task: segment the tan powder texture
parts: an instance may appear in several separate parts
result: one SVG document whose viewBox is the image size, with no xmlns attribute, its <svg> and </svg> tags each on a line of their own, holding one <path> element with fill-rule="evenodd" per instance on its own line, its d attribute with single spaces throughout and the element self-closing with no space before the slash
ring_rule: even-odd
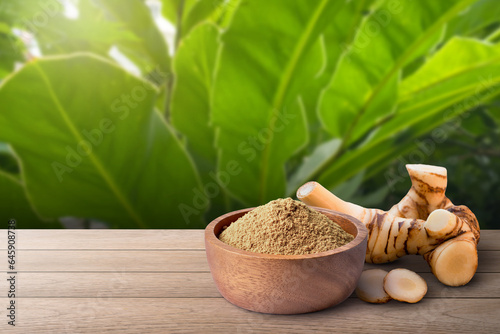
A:
<svg viewBox="0 0 500 334">
<path fill-rule="evenodd" d="M 288 198 L 272 201 L 249 212 L 234 222 L 220 234 L 219 239 L 227 244 L 240 249 L 258 253 L 289 255 L 297 255 L 317 253 L 337 248 L 346 244 L 355 239 L 352 235 L 344 231 L 340 226 L 318 211 L 311 209 L 301 202 Z"/>
</svg>

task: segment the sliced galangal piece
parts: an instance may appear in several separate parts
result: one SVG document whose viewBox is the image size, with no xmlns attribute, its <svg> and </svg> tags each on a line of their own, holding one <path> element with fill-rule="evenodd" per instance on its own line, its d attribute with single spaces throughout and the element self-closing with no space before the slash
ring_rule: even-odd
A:
<svg viewBox="0 0 500 334">
<path fill-rule="evenodd" d="M 356 292 L 357 296 L 362 300 L 371 303 L 385 303 L 391 300 L 391 298 L 385 291 L 383 286 L 384 284 L 384 279 L 388 272 L 384 270 L 380 269 L 370 269 L 362 272 L 362 273 L 357 285 Z"/>
<path fill-rule="evenodd" d="M 411 270 L 401 268 L 392 270 L 385 276 L 383 284 L 384 289 L 387 294 L 394 299 L 399 301 L 411 303 L 417 303 L 424 297 L 427 292 L 427 284 L 423 278 Z"/>
</svg>

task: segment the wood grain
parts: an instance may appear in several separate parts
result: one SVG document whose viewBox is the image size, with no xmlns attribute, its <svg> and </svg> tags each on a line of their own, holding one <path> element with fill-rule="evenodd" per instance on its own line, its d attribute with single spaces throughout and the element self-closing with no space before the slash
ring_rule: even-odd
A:
<svg viewBox="0 0 500 334">
<path fill-rule="evenodd" d="M 177 249 L 204 250 L 204 230 L 113 230 L 109 229 L 105 230 L 96 230 L 82 229 L 62 230 L 17 230 L 17 248 L 23 250 L 42 250 L 59 249 L 63 250 L 102 249 L 119 249 L 123 250 L 146 249 L 152 250 Z M 6 230 L 0 230 L 0 249 L 6 249 L 6 238 L 2 236 L 7 234 Z"/>
<path fill-rule="evenodd" d="M 78 272 L 84 271 L 97 272 L 117 272 L 121 271 L 132 272 L 176 272 L 180 271 L 209 272 L 205 251 L 167 251 L 152 251 L 148 250 L 128 251 L 100 250 L 96 251 L 72 250 L 42 250 L 38 251 L 32 250 L 27 251 L 19 250 L 17 271 L 24 272 L 53 272 L 57 271 Z M 430 272 L 429 266 L 421 256 L 406 256 L 394 262 L 383 264 L 365 264 L 365 269 L 378 268 L 389 270 L 396 268 L 409 268 L 420 273 Z M 478 272 L 500 272 L 500 252 L 494 251 L 480 251 Z"/>
<path fill-rule="evenodd" d="M 141 249 L 152 250 L 170 250 L 174 249 L 195 250 L 204 250 L 204 230 L 17 230 L 17 243 L 18 249 L 27 250 L 42 250 L 59 249 L 63 250 L 104 249 L 127 250 Z M 484 230 L 481 235 L 481 239 L 478 248 L 480 250 L 495 250 L 500 251 L 500 230 Z M 6 249 L 6 238 L 1 236 L 7 234 L 6 230 L 0 230 L 0 249 Z"/>
<path fill-rule="evenodd" d="M 312 331 L 351 333 L 396 333 L 405 332 L 428 333 L 497 333 L 500 323 L 500 230 L 484 230 L 481 237 L 478 272 L 470 283 L 463 287 L 453 288 L 440 284 L 430 272 L 427 264 L 421 256 L 406 256 L 393 263 L 380 265 L 365 264 L 365 269 L 374 267 L 388 270 L 399 267 L 409 268 L 420 273 L 428 283 L 429 291 L 422 301 L 413 305 L 392 301 L 384 305 L 373 305 L 362 302 L 353 295 L 344 303 L 321 312 L 292 316 L 280 316 L 249 312 L 232 305 L 220 296 L 209 273 L 204 249 L 203 230 L 18 230 L 18 254 L 17 297 L 18 323 L 15 329 L 0 321 L 0 333 L 221 333 L 308 333 Z M 0 276 L 0 319 L 6 319 L 6 296 L 7 286 L 5 266 Z M 5 248 L 6 234 L 4 229 L 0 234 L 0 254 Z"/>
<path fill-rule="evenodd" d="M 95 298 L 99 297 L 104 298 L 222 298 L 215 286 L 210 273 L 189 272 L 179 273 L 132 273 L 128 272 L 104 273 L 76 273 L 53 272 L 49 273 L 22 273 L 18 275 L 18 298 Z M 448 287 L 438 282 L 436 278 L 430 273 L 421 274 L 428 284 L 428 292 L 425 298 L 500 298 L 500 274 L 494 273 L 478 273 L 468 285 L 458 288 Z M 2 280 L 0 284 L 0 291 L 6 291 L 7 283 Z M 0 299 L 6 299 L 6 294 L 1 294 Z"/>
<path fill-rule="evenodd" d="M 2 326 L 2 332 L 31 333 L 179 333 L 309 333 L 313 330 L 318 332 L 355 333 L 453 333 L 497 333 L 499 324 L 498 313 L 500 306 L 500 299 L 425 299 L 416 304 L 408 304 L 392 301 L 384 305 L 369 304 L 353 298 L 336 307 L 314 313 L 290 316 L 262 314 L 244 310 L 235 306 L 220 298 L 170 298 L 166 299 L 100 298 L 61 298 L 57 299 L 27 298 L 18 300 L 19 314 L 19 322 L 15 330 Z M 5 312 L 2 308 L 0 316 L 5 319 Z"/>
<path fill-rule="evenodd" d="M 118 272 L 122 271 L 133 272 L 165 272 L 188 271 L 209 271 L 205 253 L 203 250 L 197 251 L 158 251 L 142 250 L 136 251 L 130 250 L 124 251 L 102 250 L 95 251 L 91 250 L 87 251 L 69 250 L 54 250 L 26 251 L 20 250 L 18 253 L 17 270 L 21 272 L 52 272 L 56 271 L 77 272 L 87 271 L 88 272 Z"/>
</svg>

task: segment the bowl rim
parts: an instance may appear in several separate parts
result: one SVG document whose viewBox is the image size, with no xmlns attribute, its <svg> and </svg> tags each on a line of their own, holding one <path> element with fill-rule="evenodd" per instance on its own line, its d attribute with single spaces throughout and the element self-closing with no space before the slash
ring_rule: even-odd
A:
<svg viewBox="0 0 500 334">
<path fill-rule="evenodd" d="M 215 234 L 215 226 L 224 219 L 242 213 L 246 214 L 248 212 L 256 208 L 254 207 L 233 211 L 220 216 L 211 221 L 205 228 L 205 242 L 211 244 L 216 247 L 221 248 L 225 251 L 241 255 L 241 256 L 264 259 L 275 260 L 296 260 L 320 258 L 340 253 L 354 248 L 362 244 L 365 239 L 367 239 L 368 231 L 365 225 L 361 221 L 354 217 L 334 210 L 311 206 L 307 206 L 322 213 L 328 213 L 336 216 L 340 216 L 346 219 L 350 222 L 355 225 L 358 233 L 352 241 L 340 247 L 330 250 L 322 252 L 309 254 L 295 255 L 270 254 L 253 252 L 239 249 L 222 242 Z"/>
</svg>

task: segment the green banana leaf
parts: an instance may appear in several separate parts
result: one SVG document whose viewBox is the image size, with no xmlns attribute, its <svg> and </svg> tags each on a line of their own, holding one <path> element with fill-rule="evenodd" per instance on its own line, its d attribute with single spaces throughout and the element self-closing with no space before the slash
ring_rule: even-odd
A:
<svg viewBox="0 0 500 334">
<path fill-rule="evenodd" d="M 212 193 L 210 207 L 208 214 L 209 219 L 216 217 L 227 211 L 227 195 L 225 189 L 226 178 L 220 174 L 216 175 L 217 152 L 214 145 L 215 139 L 215 133 L 210 121 L 211 103 L 211 95 L 214 78 L 214 71 L 219 44 L 219 32 L 217 27 L 209 21 L 195 27 L 190 34 L 182 40 L 173 62 L 173 71 L 176 78 L 171 99 L 171 123 L 183 136 L 187 148 L 195 162 L 203 183 L 206 186 L 212 184 L 217 186 L 217 193 Z"/>
<path fill-rule="evenodd" d="M 404 67 L 416 62 L 440 41 L 445 24 L 471 2 L 463 1 L 458 3 L 422 1 L 401 3 L 396 7 L 392 1 L 380 2 L 372 13 L 364 19 L 351 47 L 344 52 L 330 86 L 324 90 L 320 106 L 320 117 L 325 127 L 333 136 L 342 138 L 343 142 L 341 148 L 333 153 L 319 168 L 312 170 L 310 174 L 303 182 L 321 177 L 336 185 L 358 173 L 352 170 L 346 178 L 341 174 L 332 174 L 330 170 L 347 154 L 346 150 L 353 145 L 366 142 L 378 127 L 395 115 L 399 81 Z M 376 33 L 368 34 L 375 27 L 381 29 Z M 407 19 L 411 16 L 415 25 L 408 24 Z"/>
<path fill-rule="evenodd" d="M 334 17 L 320 39 L 322 48 L 321 52 L 323 65 L 320 72 L 308 84 L 304 92 L 301 96 L 303 101 L 308 121 L 309 131 L 311 138 L 309 145 L 310 149 L 314 149 L 328 137 L 328 134 L 324 133 L 323 127 L 318 117 L 318 112 L 320 97 L 323 90 L 329 83 L 336 69 L 338 62 L 344 51 L 350 47 L 360 23 L 365 15 L 369 12 L 374 2 L 373 0 L 362 0 L 360 1 L 351 1 L 347 3 L 341 8 L 339 13 Z"/>
<path fill-rule="evenodd" d="M 463 0 L 458 2 L 440 1 L 417 1 L 396 3 L 387 0 L 362 23 L 351 48 L 345 53 L 329 87 L 324 92 L 320 107 L 320 115 L 324 125 L 333 136 L 343 138 L 345 147 L 362 138 L 373 128 L 373 124 L 384 119 L 395 112 L 398 82 L 403 67 L 419 58 L 440 41 L 443 35 L 443 29 L 446 23 L 462 10 L 471 4 L 474 0 Z"/>
<path fill-rule="evenodd" d="M 186 12 L 187 14 L 198 0 L 161 0 L 162 4 L 162 13 L 165 18 L 174 25 L 177 25 L 179 18 L 179 13 L 181 16 L 181 21 Z"/>
<path fill-rule="evenodd" d="M 207 172 L 215 169 L 217 153 L 214 146 L 215 137 L 213 129 L 210 124 L 210 106 L 211 94 L 214 78 L 213 70 L 215 66 L 218 47 L 219 32 L 216 26 L 210 23 L 205 23 L 195 28 L 190 35 L 183 40 L 174 59 L 173 70 L 176 77 L 171 100 L 171 121 L 175 128 L 187 138 L 188 147 L 200 170 Z"/>
<path fill-rule="evenodd" d="M 359 172 L 361 166 L 370 170 L 371 166 L 377 165 L 379 170 L 401 154 L 415 146 L 415 139 L 423 135 L 486 101 L 500 93 L 500 57 L 499 46 L 489 44 L 472 39 L 453 38 L 431 58 L 424 65 L 421 69 L 401 83 L 401 90 L 397 115 L 378 128 L 366 143 L 346 153 L 334 163 L 322 174 L 320 181 L 329 186 L 333 186 Z M 374 170 L 366 176 L 374 174 Z"/>
<path fill-rule="evenodd" d="M 4 229 L 7 227 L 7 222 L 11 219 L 16 220 L 16 228 L 62 228 L 60 224 L 53 221 L 42 221 L 32 208 L 26 196 L 25 190 L 21 182 L 13 176 L 0 170 L 0 221 Z"/>
<path fill-rule="evenodd" d="M 223 48 L 220 56 L 213 97 L 213 122 L 217 130 L 216 145 L 219 150 L 218 172 L 234 169 L 234 174 L 227 186 L 229 192 L 247 205 L 257 205 L 284 195 L 286 191 L 285 170 L 285 162 L 296 152 L 308 142 L 305 114 L 298 98 L 306 83 L 318 73 L 319 65 L 310 61 L 312 47 L 316 42 L 330 20 L 335 17 L 343 3 L 339 1 L 316 1 L 301 2 L 256 0 L 241 3 L 237 10 L 229 27 L 222 37 Z M 254 24 L 255 17 L 259 17 L 259 24 Z"/>
<path fill-rule="evenodd" d="M 161 116 L 154 108 L 157 92 L 155 88 L 147 82 L 137 78 L 102 58 L 87 54 L 76 54 L 71 56 L 47 58 L 31 62 L 22 69 L 5 80 L 0 87 L 0 129 L 0 140 L 10 143 L 21 162 L 23 180 L 32 203 L 42 217 L 51 218 L 70 216 L 99 219 L 120 228 L 198 228 L 203 226 L 201 219 L 208 201 L 200 186 L 199 177 L 190 158 Z"/>
<path fill-rule="evenodd" d="M 171 70 L 170 57 L 167 44 L 164 37 L 157 27 L 153 20 L 150 10 L 143 1 L 130 1 L 125 5 L 121 0 L 93 0 L 100 8 L 104 9 L 108 19 L 121 25 L 136 36 L 137 40 L 124 40 L 117 44 L 119 49 L 137 63 L 147 73 L 152 72 L 156 69 L 164 76 L 169 75 Z M 143 57 L 147 57 L 148 61 L 144 61 Z"/>
<path fill-rule="evenodd" d="M 198 0 L 193 6 L 189 11 L 190 12 L 185 13 L 183 22 L 182 27 L 182 36 L 187 36 L 191 31 L 195 27 L 199 24 L 209 20 L 215 11 L 222 6 L 224 6 L 225 0 L 214 0 L 208 1 Z"/>
<path fill-rule="evenodd" d="M 12 151 L 12 150 L 7 143 L 0 142 L 0 171 L 2 171 L 8 173 L 9 175 L 16 176 L 19 174 L 19 165 L 17 159 Z"/>
<path fill-rule="evenodd" d="M 112 22 L 105 17 L 104 10 L 96 6 L 93 0 L 79 0 L 77 8 L 79 12 L 78 19 L 67 18 L 63 12 L 56 13 L 48 18 L 45 24 L 36 25 L 36 21 L 26 25 L 33 28 L 33 32 L 40 46 L 41 52 L 45 55 L 58 55 L 76 52 L 92 52 L 107 57 L 110 49 L 116 43 L 129 40 L 136 43 L 140 40 L 133 32 L 123 29 L 124 24 Z"/>
<path fill-rule="evenodd" d="M 13 71 L 16 62 L 20 62 L 24 60 L 23 51 L 24 51 L 24 47 L 18 37 L 11 33 L 9 28 L 5 25 L 0 22 L 0 80 L 6 76 Z"/>
<path fill-rule="evenodd" d="M 500 7 L 497 0 L 479 0 L 470 6 L 468 10 L 462 12 L 449 22 L 446 33 L 447 35 L 447 39 L 455 35 L 471 37 L 485 38 L 490 31 L 490 27 L 495 24 L 498 29 L 498 24 L 500 24 Z"/>
<path fill-rule="evenodd" d="M 162 14 L 169 22 L 176 26 L 176 44 L 180 43 L 181 40 L 190 33 L 193 28 L 197 25 L 207 21 L 214 23 L 216 22 L 212 18 L 216 12 L 222 9 L 225 4 L 225 0 L 162 0 Z"/>
<path fill-rule="evenodd" d="M 4 22 L 10 26 L 26 28 L 31 32 L 47 23 L 48 19 L 60 13 L 64 10 L 63 4 L 57 1 L 49 0 L 26 0 L 20 1 L 4 0 L 0 0 L 0 22 Z"/>
</svg>

